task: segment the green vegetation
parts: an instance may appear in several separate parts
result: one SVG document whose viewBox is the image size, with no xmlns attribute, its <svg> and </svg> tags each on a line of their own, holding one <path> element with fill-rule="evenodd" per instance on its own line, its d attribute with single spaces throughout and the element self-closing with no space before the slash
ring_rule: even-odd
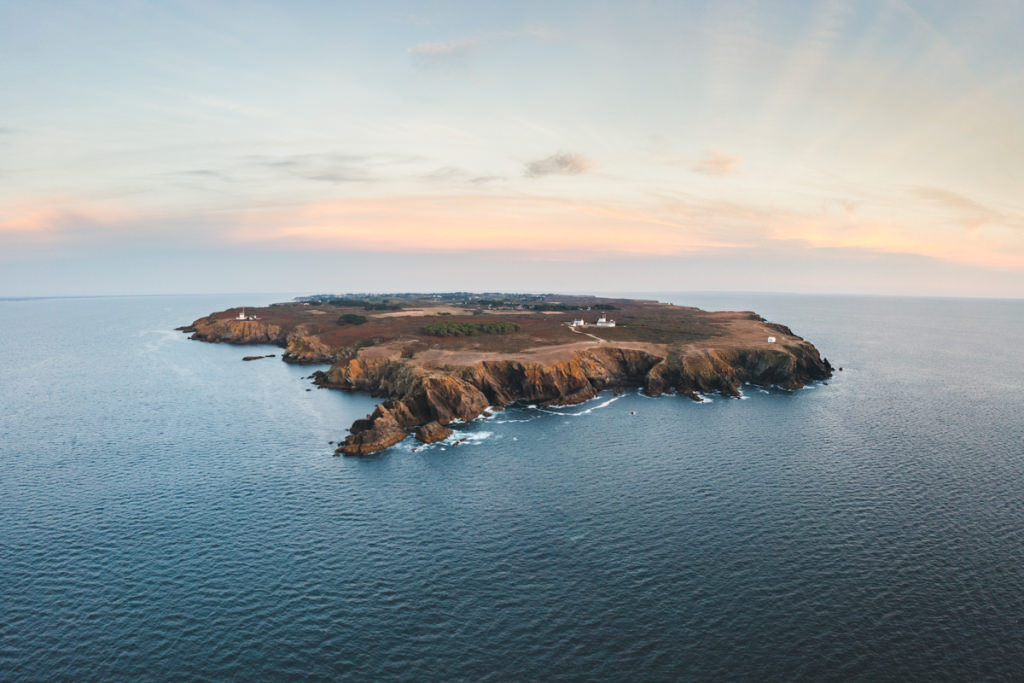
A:
<svg viewBox="0 0 1024 683">
<path fill-rule="evenodd" d="M 366 323 L 369 319 L 365 316 L 351 313 L 347 313 L 340 316 L 337 320 L 337 325 L 360 325 Z"/>
<path fill-rule="evenodd" d="M 402 304 L 392 303 L 386 300 L 378 302 L 371 301 L 362 303 L 364 310 L 373 311 L 393 311 L 402 310 L 404 306 Z M 351 306 L 356 304 L 347 304 Z"/>
<path fill-rule="evenodd" d="M 476 336 L 484 334 L 508 334 L 519 330 L 520 326 L 516 323 L 504 321 L 486 322 L 441 321 L 426 325 L 422 330 L 429 335 L 442 337 L 461 336 Z"/>
<path fill-rule="evenodd" d="M 584 310 L 588 308 L 605 311 L 614 310 L 618 310 L 618 307 L 610 304 L 596 304 L 589 306 L 574 304 L 552 303 L 546 302 L 545 303 L 535 304 L 529 307 L 533 310 L 538 311 L 571 311 Z"/>
<path fill-rule="evenodd" d="M 317 295 L 310 297 L 305 297 L 297 300 L 314 305 L 329 305 L 341 307 L 359 307 L 369 311 L 394 311 L 403 309 L 405 304 L 393 302 L 386 298 L 368 298 L 345 296 Z"/>
<path fill-rule="evenodd" d="M 373 300 L 349 298 L 333 298 L 325 301 L 329 305 L 349 307 L 361 307 L 365 310 L 370 311 L 393 311 L 402 309 L 404 305 L 397 303 L 393 303 L 386 299 L 380 300 Z"/>
<path fill-rule="evenodd" d="M 536 311 L 572 311 L 581 310 L 583 307 L 576 305 L 556 303 L 544 303 L 540 304 L 536 304 L 529 307 Z"/>
</svg>

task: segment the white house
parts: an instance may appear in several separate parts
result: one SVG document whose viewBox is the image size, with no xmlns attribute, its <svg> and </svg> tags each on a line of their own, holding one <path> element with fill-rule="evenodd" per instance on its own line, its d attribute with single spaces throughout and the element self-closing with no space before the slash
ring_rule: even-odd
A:
<svg viewBox="0 0 1024 683">
<path fill-rule="evenodd" d="M 615 321 L 606 319 L 605 315 L 603 315 L 597 320 L 596 325 L 599 327 L 615 327 L 616 325 Z"/>
<path fill-rule="evenodd" d="M 244 307 L 235 320 L 242 321 L 251 321 L 257 319 L 255 315 L 246 315 Z"/>
<path fill-rule="evenodd" d="M 768 336 L 767 340 L 769 344 L 770 343 L 774 343 L 776 341 L 776 337 L 772 336 Z"/>
<path fill-rule="evenodd" d="M 570 323 L 570 327 L 581 327 L 585 326 L 585 321 L 581 319 L 575 319 Z"/>
</svg>

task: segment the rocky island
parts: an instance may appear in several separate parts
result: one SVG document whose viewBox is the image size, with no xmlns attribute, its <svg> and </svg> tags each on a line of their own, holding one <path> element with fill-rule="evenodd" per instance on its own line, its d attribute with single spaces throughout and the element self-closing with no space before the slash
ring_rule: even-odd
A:
<svg viewBox="0 0 1024 683">
<path fill-rule="evenodd" d="M 699 402 L 701 394 L 714 392 L 737 397 L 742 383 L 794 389 L 831 376 L 832 368 L 813 345 L 781 324 L 768 322 L 754 312 L 711 312 L 649 300 L 599 298 L 592 296 L 452 293 L 448 294 L 320 295 L 260 308 L 232 309 L 208 315 L 181 329 L 195 340 L 236 344 L 273 344 L 284 348 L 283 361 L 297 363 L 331 363 L 330 370 L 315 372 L 312 377 L 322 387 L 366 392 L 384 399 L 367 418 L 356 420 L 335 453 L 368 456 L 404 440 L 411 433 L 424 444 L 441 440 L 452 434 L 448 424 L 456 420 L 467 421 L 517 401 L 545 404 L 576 404 L 595 397 L 600 390 L 639 387 L 650 396 L 676 392 Z"/>
</svg>

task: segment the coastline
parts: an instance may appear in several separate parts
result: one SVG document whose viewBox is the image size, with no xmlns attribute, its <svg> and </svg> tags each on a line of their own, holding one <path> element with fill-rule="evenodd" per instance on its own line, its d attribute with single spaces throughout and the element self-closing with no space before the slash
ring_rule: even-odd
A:
<svg viewBox="0 0 1024 683">
<path fill-rule="evenodd" d="M 796 389 L 832 376 L 832 367 L 813 345 L 783 325 L 766 321 L 753 312 L 709 312 L 650 301 L 549 295 L 538 307 L 561 307 L 555 311 L 500 311 L 451 307 L 442 311 L 422 308 L 422 296 L 402 301 L 401 308 L 377 315 L 373 325 L 343 325 L 345 315 L 367 320 L 348 299 L 329 313 L 343 313 L 334 327 L 324 306 L 298 302 L 257 309 L 251 316 L 231 310 L 209 315 L 179 329 L 199 341 L 238 344 L 272 344 L 285 349 L 281 360 L 293 363 L 331 363 L 331 369 L 310 375 L 318 387 L 363 392 L 384 399 L 369 416 L 355 421 L 335 454 L 370 455 L 384 450 L 412 435 L 425 444 L 448 438 L 452 421 L 469 421 L 518 401 L 548 406 L 578 404 L 596 397 L 600 391 L 638 388 L 651 397 L 677 393 L 699 402 L 703 393 L 739 397 L 742 384 Z M 480 325 L 476 320 L 517 320 L 500 339 L 466 338 L 463 334 L 434 340 L 422 334 L 431 324 Z M 614 309 L 630 322 L 630 326 L 575 329 L 561 318 L 581 315 L 560 310 Z M 578 341 L 581 333 L 592 339 Z"/>
</svg>

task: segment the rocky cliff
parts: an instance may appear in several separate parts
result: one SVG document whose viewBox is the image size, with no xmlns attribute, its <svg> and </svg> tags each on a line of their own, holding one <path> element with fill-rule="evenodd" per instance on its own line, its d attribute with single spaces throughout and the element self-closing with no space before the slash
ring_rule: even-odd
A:
<svg viewBox="0 0 1024 683">
<path fill-rule="evenodd" d="M 305 363 L 327 363 L 335 361 L 338 355 L 316 335 L 310 333 L 307 327 L 301 325 L 291 330 L 269 321 L 257 320 L 239 320 L 231 318 L 209 316 L 195 321 L 189 326 L 178 328 L 182 331 L 191 333 L 190 339 L 209 342 L 244 345 L 253 344 L 271 344 L 284 348 L 285 352 L 282 357 L 286 362 Z"/>
<path fill-rule="evenodd" d="M 448 435 L 439 429 L 457 419 L 466 421 L 476 418 L 490 406 L 503 406 L 518 400 L 543 404 L 575 404 L 594 398 L 603 389 L 637 386 L 653 396 L 677 392 L 699 401 L 699 393 L 719 392 L 736 397 L 742 383 L 797 389 L 810 382 L 831 377 L 831 367 L 811 344 L 801 340 L 785 346 L 752 350 L 709 350 L 660 356 L 644 351 L 604 346 L 577 352 L 570 360 L 550 363 L 532 363 L 512 360 L 486 361 L 467 366 L 431 370 L 391 358 L 358 358 L 337 362 L 329 371 L 314 373 L 315 382 L 324 387 L 365 391 L 386 398 L 373 413 L 351 425 L 350 434 L 336 452 L 348 455 L 363 455 L 378 452 L 406 438 L 414 428 L 419 439 L 428 442 Z"/>
</svg>

